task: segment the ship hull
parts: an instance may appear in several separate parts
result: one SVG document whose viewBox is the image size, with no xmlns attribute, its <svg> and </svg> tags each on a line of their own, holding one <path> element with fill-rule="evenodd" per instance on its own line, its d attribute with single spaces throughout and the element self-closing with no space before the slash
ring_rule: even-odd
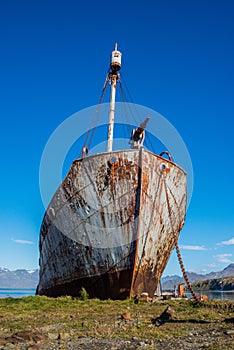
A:
<svg viewBox="0 0 234 350">
<path fill-rule="evenodd" d="M 45 214 L 41 228 L 40 237 L 40 280 L 37 290 L 38 294 L 56 297 L 62 295 L 78 296 L 82 286 L 86 289 L 90 297 L 121 299 L 147 292 L 152 297 L 157 287 L 164 269 L 177 240 L 184 223 L 186 210 L 186 174 L 182 169 L 172 162 L 143 149 L 126 150 L 99 154 L 76 160 L 72 165 L 65 179 L 56 192 Z"/>
</svg>

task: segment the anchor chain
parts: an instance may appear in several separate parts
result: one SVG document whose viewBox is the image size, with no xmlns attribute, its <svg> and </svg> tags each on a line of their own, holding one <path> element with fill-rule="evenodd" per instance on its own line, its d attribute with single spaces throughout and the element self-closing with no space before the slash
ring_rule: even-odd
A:
<svg viewBox="0 0 234 350">
<path fill-rule="evenodd" d="M 183 276 L 188 288 L 192 295 L 195 300 L 196 300 L 200 305 L 201 301 L 194 291 L 191 285 L 183 263 L 182 258 L 179 247 L 176 234 L 173 227 L 172 218 L 172 212 L 169 200 L 169 197 L 166 183 L 164 178 L 164 182 L 166 197 L 167 204 L 169 216 L 171 227 L 174 238 L 176 251 L 179 263 Z"/>
<path fill-rule="evenodd" d="M 188 278 L 188 276 L 185 270 L 185 268 L 182 259 L 180 251 L 177 240 L 176 239 L 175 234 L 174 236 L 175 242 L 176 242 L 175 245 L 177 255 L 181 270 L 184 278 L 186 282 L 187 286 L 191 293 L 194 299 L 199 303 L 201 302 L 196 294 L 193 289 Z M 174 230 L 173 229 L 173 234 L 174 234 Z"/>
</svg>

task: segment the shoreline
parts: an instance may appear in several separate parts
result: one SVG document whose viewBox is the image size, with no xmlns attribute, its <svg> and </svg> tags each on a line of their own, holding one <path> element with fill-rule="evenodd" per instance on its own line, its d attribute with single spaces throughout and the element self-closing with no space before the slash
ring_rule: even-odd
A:
<svg viewBox="0 0 234 350">
<path fill-rule="evenodd" d="M 22 297 L 31 296 L 35 296 L 36 290 L 35 288 L 0 288 L 0 299 L 3 299 L 9 297 L 17 298 Z M 209 300 L 217 299 L 224 300 L 229 300 L 234 301 L 234 290 L 195 290 L 196 295 L 207 295 Z M 191 298 L 191 293 L 189 292 L 185 292 L 187 300 Z M 172 294 L 174 292 L 170 291 L 171 295 Z M 163 293 L 167 292 L 166 289 Z"/>
</svg>

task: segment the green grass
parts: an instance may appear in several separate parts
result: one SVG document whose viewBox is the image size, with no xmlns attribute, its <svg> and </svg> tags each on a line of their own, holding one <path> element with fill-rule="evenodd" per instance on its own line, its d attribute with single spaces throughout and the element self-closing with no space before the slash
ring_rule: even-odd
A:
<svg viewBox="0 0 234 350">
<path fill-rule="evenodd" d="M 199 306 L 194 302 L 189 300 L 180 300 L 150 303 L 140 302 L 136 305 L 132 300 L 116 301 L 109 300 L 105 301 L 94 299 L 83 298 L 86 300 L 75 299 L 70 297 L 61 297 L 56 299 L 39 296 L 33 296 L 17 299 L 10 298 L 0 299 L 0 333 L 5 334 L 14 331 L 18 331 L 32 329 L 42 330 L 51 326 L 50 332 L 58 332 L 57 327 L 63 332 L 73 332 L 74 336 L 90 335 L 100 338 L 111 337 L 130 338 L 134 336 L 140 338 L 161 338 L 166 337 L 170 338 L 174 335 L 184 335 L 191 329 L 202 327 L 199 322 L 204 321 L 203 327 L 209 328 L 209 325 L 222 321 L 226 318 L 234 317 L 234 303 L 226 301 L 208 301 Z M 163 326 L 155 327 L 150 320 L 160 316 L 167 306 L 171 306 L 174 310 L 176 319 L 174 322 L 167 322 Z M 130 312 L 131 316 L 130 320 L 125 321 L 121 319 L 121 315 L 126 312 Z"/>
</svg>

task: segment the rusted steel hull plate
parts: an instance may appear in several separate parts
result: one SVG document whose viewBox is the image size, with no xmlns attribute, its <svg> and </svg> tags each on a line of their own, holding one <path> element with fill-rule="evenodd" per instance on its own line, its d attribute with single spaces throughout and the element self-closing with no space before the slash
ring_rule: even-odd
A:
<svg viewBox="0 0 234 350">
<path fill-rule="evenodd" d="M 185 219 L 186 207 L 186 173 L 174 163 L 143 149 L 132 150 L 98 154 L 74 161 L 65 179 L 56 192 L 46 212 L 42 223 L 40 235 L 40 280 L 36 293 L 52 296 L 68 294 L 76 296 L 83 285 L 92 297 L 120 299 L 147 291 L 152 297 L 175 244 L 174 237 L 178 237 Z"/>
</svg>

